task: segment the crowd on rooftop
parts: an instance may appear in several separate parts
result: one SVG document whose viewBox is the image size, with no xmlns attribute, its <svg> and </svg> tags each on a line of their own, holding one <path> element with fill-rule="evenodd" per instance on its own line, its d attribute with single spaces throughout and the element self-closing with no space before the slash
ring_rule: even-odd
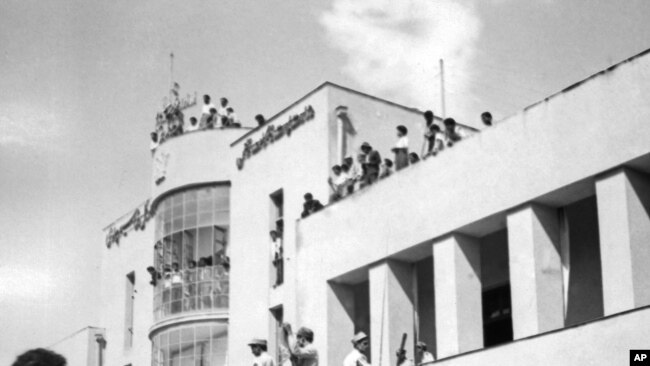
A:
<svg viewBox="0 0 650 366">
<path fill-rule="evenodd" d="M 229 105 L 229 100 L 224 97 L 220 98 L 218 107 L 213 104 L 210 95 L 203 95 L 203 105 L 199 119 L 193 116 L 186 122 L 184 116 L 178 103 L 172 103 L 167 106 L 163 112 L 157 114 L 156 119 L 156 130 L 150 133 L 151 139 L 150 148 L 152 152 L 162 143 L 168 139 L 187 133 L 202 130 L 221 128 L 237 128 L 241 127 L 241 123 L 233 107 Z M 255 118 L 258 124 L 262 124 L 266 121 L 262 115 L 257 115 Z"/>
<path fill-rule="evenodd" d="M 444 129 L 434 122 L 434 113 L 429 110 L 423 113 L 426 124 L 426 131 L 424 135 L 424 145 L 420 156 L 415 152 L 409 150 L 408 128 L 402 125 L 396 126 L 397 142 L 391 150 L 394 154 L 394 160 L 386 158 L 382 159 L 380 153 L 367 142 L 361 143 L 360 152 L 356 157 L 356 161 L 351 157 L 344 158 L 340 165 L 334 165 L 331 169 L 333 174 L 328 180 L 331 189 L 330 202 L 335 202 L 363 188 L 391 175 L 395 172 L 417 163 L 422 159 L 433 157 L 445 149 L 450 148 L 468 135 L 456 122 L 453 118 L 447 118 L 443 120 Z M 319 201 L 314 199 L 311 193 L 306 193 L 305 198 L 304 209 L 301 216 L 304 218 L 323 207 Z M 481 116 L 483 124 L 488 127 L 492 125 L 492 116 L 490 112 L 484 112 Z"/>
</svg>

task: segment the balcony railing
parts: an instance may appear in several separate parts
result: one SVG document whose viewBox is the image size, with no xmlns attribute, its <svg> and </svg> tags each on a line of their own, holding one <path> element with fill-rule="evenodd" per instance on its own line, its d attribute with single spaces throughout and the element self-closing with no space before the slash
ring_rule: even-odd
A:
<svg viewBox="0 0 650 366">
<path fill-rule="evenodd" d="M 154 317 L 156 321 L 172 316 L 188 313 L 202 313 L 218 311 L 227 311 L 229 304 L 229 272 L 223 265 L 216 265 L 165 273 L 155 287 L 154 302 Z"/>
</svg>

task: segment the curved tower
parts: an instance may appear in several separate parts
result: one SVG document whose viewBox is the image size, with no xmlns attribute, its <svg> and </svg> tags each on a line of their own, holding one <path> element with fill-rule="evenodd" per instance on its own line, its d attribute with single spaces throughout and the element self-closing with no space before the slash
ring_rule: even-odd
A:
<svg viewBox="0 0 650 366">
<path fill-rule="evenodd" d="M 153 262 L 157 280 L 153 290 L 153 324 L 149 331 L 149 337 L 152 342 L 152 365 L 223 365 L 227 363 L 227 348 L 229 313 L 229 297 L 230 249 L 235 243 L 230 243 L 230 199 L 231 175 L 236 168 L 229 144 L 244 132 L 240 127 L 202 130 L 183 134 L 169 139 L 158 146 L 153 156 L 152 210 L 154 214 L 154 241 L 151 245 Z"/>
</svg>

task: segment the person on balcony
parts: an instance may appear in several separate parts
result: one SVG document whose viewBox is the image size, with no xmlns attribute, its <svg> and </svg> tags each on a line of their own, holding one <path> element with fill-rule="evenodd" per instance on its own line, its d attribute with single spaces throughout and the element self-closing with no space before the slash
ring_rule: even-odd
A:
<svg viewBox="0 0 650 366">
<path fill-rule="evenodd" d="M 369 185 L 377 181 L 379 177 L 379 173 L 381 162 L 382 162 L 381 157 L 378 151 L 372 148 L 372 147 L 369 143 L 365 142 L 361 146 L 361 150 L 366 156 L 365 168 L 365 172 L 363 181 L 362 185 L 364 186 Z"/>
<path fill-rule="evenodd" d="M 227 112 L 227 122 L 226 126 L 233 127 L 241 127 L 241 124 L 237 115 L 232 107 L 228 107 L 226 110 Z"/>
<path fill-rule="evenodd" d="M 391 175 L 393 172 L 392 167 L 393 169 L 393 163 L 391 159 L 386 158 L 383 163 L 381 167 L 380 179 L 385 178 Z"/>
<path fill-rule="evenodd" d="M 407 135 L 408 134 L 408 130 L 404 125 L 400 125 L 396 127 L 397 131 L 398 140 L 395 146 L 392 150 L 395 154 L 395 167 L 397 171 L 398 171 L 408 166 L 408 143 L 409 143 Z"/>
<path fill-rule="evenodd" d="M 214 104 L 212 103 L 211 102 L 211 97 L 207 94 L 203 96 L 204 105 L 202 107 L 202 114 L 207 115 L 205 114 L 210 114 L 210 110 L 213 108 L 216 108 Z"/>
<path fill-rule="evenodd" d="M 343 174 L 341 166 L 337 165 L 332 167 L 333 177 L 328 177 L 328 183 L 333 191 L 330 197 L 330 201 L 333 202 L 338 200 L 344 197 L 348 178 L 347 174 Z"/>
<path fill-rule="evenodd" d="M 188 125 L 185 129 L 186 132 L 193 132 L 198 130 L 199 128 L 198 119 L 197 121 L 196 117 L 192 117 L 189 119 L 189 123 Z"/>
<path fill-rule="evenodd" d="M 311 329 L 304 327 L 300 328 L 294 337 L 290 323 L 284 323 L 282 327 L 283 329 L 284 340 L 289 346 L 289 350 L 295 366 L 318 366 L 318 352 L 313 344 L 314 334 Z"/>
<path fill-rule="evenodd" d="M 216 108 L 216 106 L 212 103 L 211 102 L 211 97 L 207 94 L 203 96 L 204 105 L 202 107 L 202 113 L 200 123 L 200 127 L 201 129 L 205 128 L 207 120 L 210 114 L 210 110 Z"/>
<path fill-rule="evenodd" d="M 319 201 L 314 199 L 312 194 L 307 192 L 304 196 L 305 201 L 303 204 L 303 210 L 301 215 L 302 219 L 307 217 L 311 214 L 318 211 L 324 207 Z"/>
<path fill-rule="evenodd" d="M 196 261 L 192 260 L 188 260 L 188 267 L 185 271 L 185 282 L 186 284 L 184 288 L 184 311 L 190 311 L 195 310 L 196 306 L 196 293 L 197 295 L 196 286 L 197 275 L 196 270 Z"/>
<path fill-rule="evenodd" d="M 358 332 L 352 339 L 352 343 L 354 348 L 346 357 L 343 362 L 343 366 L 371 366 L 367 359 L 365 354 L 369 346 L 369 339 L 367 335 L 363 332 Z"/>
<path fill-rule="evenodd" d="M 488 111 L 481 113 L 481 119 L 483 123 L 486 127 L 488 127 L 492 126 L 492 118 L 493 120 L 491 113 Z"/>
<path fill-rule="evenodd" d="M 351 183 L 353 187 L 351 191 L 354 191 L 354 187 L 356 184 L 359 190 L 361 188 L 361 184 L 365 179 L 367 155 L 363 153 L 359 153 L 357 156 L 357 161 L 351 167 Z"/>
<path fill-rule="evenodd" d="M 150 137 L 151 135 L 150 151 L 151 149 L 152 155 L 158 147 L 159 145 L 158 138 L 158 134 L 155 132 L 151 132 Z"/>
<path fill-rule="evenodd" d="M 416 152 L 413 152 L 409 153 L 409 163 L 412 165 L 417 163 L 421 160 L 420 159 Z"/>
<path fill-rule="evenodd" d="M 219 120 L 217 110 L 216 108 L 211 108 L 210 113 L 207 118 L 205 128 L 207 129 L 211 129 L 217 126 L 218 120 Z"/>
<path fill-rule="evenodd" d="M 229 102 L 227 98 L 223 97 L 220 100 L 220 106 L 217 110 L 217 120 L 221 123 L 222 127 L 227 125 L 228 118 L 228 114 L 227 110 L 229 106 L 228 104 Z M 216 122 L 215 124 L 215 128 L 217 126 Z"/>
<path fill-rule="evenodd" d="M 179 264 L 175 261 L 172 265 L 171 281 L 172 285 L 177 284 L 181 284 L 183 283 L 183 279 L 179 268 Z"/>
<path fill-rule="evenodd" d="M 266 122 L 266 121 L 265 117 L 261 114 L 257 114 L 255 117 L 256 123 L 257 121 L 258 126 L 261 126 L 265 124 Z"/>
<path fill-rule="evenodd" d="M 282 238 L 280 234 L 275 230 L 270 231 L 272 254 L 272 263 L 276 270 L 276 276 L 274 286 L 275 287 L 283 283 L 283 249 Z"/>
<path fill-rule="evenodd" d="M 343 161 L 342 167 L 342 171 L 346 171 L 345 170 L 344 166 L 348 167 L 347 168 L 348 181 L 347 186 L 347 194 L 350 194 L 354 192 L 355 179 L 355 175 L 357 174 L 355 171 L 355 165 L 354 161 L 352 157 L 346 157 Z"/>
<path fill-rule="evenodd" d="M 447 118 L 442 122 L 445 126 L 445 132 L 444 130 L 446 144 L 448 148 L 454 145 L 453 144 L 461 140 L 464 136 L 462 129 L 457 125 L 456 121 L 452 118 Z"/>
<path fill-rule="evenodd" d="M 198 265 L 198 274 L 197 272 L 199 283 L 199 308 L 207 309 L 212 307 L 212 302 L 211 298 L 212 294 L 212 271 L 211 267 L 206 264 L 206 258 L 200 258 Z"/>
<path fill-rule="evenodd" d="M 434 113 L 430 110 L 426 110 L 423 115 L 425 120 L 426 126 L 426 131 L 424 135 L 426 146 L 426 150 L 423 149 L 422 155 L 425 156 L 431 153 L 433 149 L 435 142 L 435 134 L 430 130 L 434 124 Z"/>
</svg>

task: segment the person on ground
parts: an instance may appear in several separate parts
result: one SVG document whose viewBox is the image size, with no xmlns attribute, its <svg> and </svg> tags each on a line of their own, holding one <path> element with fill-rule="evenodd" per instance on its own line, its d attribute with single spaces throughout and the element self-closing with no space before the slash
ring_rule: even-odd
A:
<svg viewBox="0 0 650 366">
<path fill-rule="evenodd" d="M 313 344 L 314 334 L 311 329 L 304 327 L 299 328 L 295 336 L 295 338 L 290 324 L 286 323 L 283 326 L 284 339 L 289 346 L 289 350 L 294 361 L 294 366 L 318 366 L 318 352 Z"/>
<path fill-rule="evenodd" d="M 269 355 L 267 351 L 267 341 L 264 339 L 254 339 L 248 343 L 254 356 L 254 361 L 253 366 L 276 366 L 272 356 Z"/>
<path fill-rule="evenodd" d="M 17 357 L 12 366 L 66 366 L 67 362 L 65 358 L 59 354 L 50 350 L 42 348 L 35 348 L 37 349 L 32 349 L 23 353 Z"/>
<path fill-rule="evenodd" d="M 366 353 L 369 347 L 369 339 L 367 335 L 363 332 L 359 332 L 353 337 L 351 341 L 354 349 L 347 355 L 343 362 L 343 366 L 371 366 L 367 358 Z"/>
</svg>

